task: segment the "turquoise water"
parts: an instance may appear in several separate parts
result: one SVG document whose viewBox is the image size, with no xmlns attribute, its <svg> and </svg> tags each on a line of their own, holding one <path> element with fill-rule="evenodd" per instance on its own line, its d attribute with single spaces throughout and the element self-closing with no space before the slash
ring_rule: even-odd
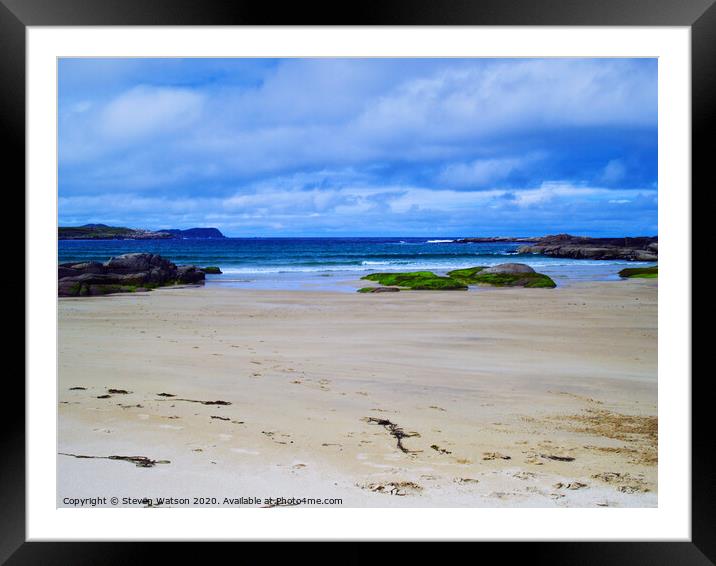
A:
<svg viewBox="0 0 716 566">
<path fill-rule="evenodd" d="M 231 238 L 212 240 L 60 240 L 58 244 L 59 262 L 84 261 L 105 261 L 113 256 L 134 252 L 155 252 L 178 264 L 193 264 L 199 266 L 219 266 L 224 274 L 207 276 L 207 285 L 273 289 L 303 289 L 353 291 L 356 287 L 350 283 L 368 273 L 379 271 L 431 270 L 437 273 L 477 265 L 492 265 L 508 262 L 527 263 L 540 272 L 548 274 L 560 285 L 581 281 L 617 279 L 617 272 L 626 265 L 637 266 L 653 264 L 638 262 L 581 260 L 553 258 L 544 256 L 516 254 L 518 243 L 485 243 L 459 244 L 449 237 L 427 237 L 423 238 Z"/>
</svg>

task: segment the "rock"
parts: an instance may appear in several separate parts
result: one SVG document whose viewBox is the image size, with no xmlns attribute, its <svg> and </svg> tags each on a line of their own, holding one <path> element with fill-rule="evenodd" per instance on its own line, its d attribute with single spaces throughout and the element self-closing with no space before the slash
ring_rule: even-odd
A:
<svg viewBox="0 0 716 566">
<path fill-rule="evenodd" d="M 483 266 L 476 266 L 450 271 L 447 275 L 465 285 L 487 285 L 499 287 L 555 288 L 556 284 L 549 276 L 535 272 L 529 265 L 517 263 L 506 263 L 487 268 Z"/>
<path fill-rule="evenodd" d="M 163 279 L 159 277 L 152 278 L 151 271 L 149 273 L 145 272 L 132 273 L 121 275 L 108 274 L 114 283 L 115 280 L 118 284 L 127 285 L 141 285 L 147 283 L 154 283 L 159 284 L 163 283 Z"/>
<path fill-rule="evenodd" d="M 654 267 L 632 268 L 626 268 L 619 271 L 619 276 L 623 278 L 658 278 L 658 266 L 652 266 Z"/>
<path fill-rule="evenodd" d="M 91 296 L 115 293 L 146 291 L 153 287 L 177 284 L 194 284 L 203 282 L 206 273 L 194 266 L 178 266 L 157 254 L 143 253 L 132 253 L 111 258 L 103 264 L 96 262 L 61 264 L 58 269 L 58 296 Z"/>
<path fill-rule="evenodd" d="M 506 263 L 487 268 L 483 266 L 470 267 L 451 271 L 445 276 L 438 276 L 431 272 L 387 273 L 376 273 L 367 275 L 361 278 L 379 283 L 383 287 L 365 287 L 357 290 L 361 293 L 394 292 L 402 288 L 418 290 L 465 290 L 471 285 L 487 285 L 501 287 L 556 288 L 555 282 L 547 275 L 535 272 L 529 265 L 518 263 Z"/>
<path fill-rule="evenodd" d="M 111 274 L 82 273 L 82 274 L 70 277 L 65 277 L 59 280 L 66 283 L 68 282 L 88 285 L 91 284 L 102 284 L 117 283 L 121 277 Z"/>
<path fill-rule="evenodd" d="M 177 267 L 169 261 L 156 254 L 144 253 L 132 253 L 110 258 L 104 265 L 110 273 L 132 273 L 151 270 L 153 268 L 159 268 L 165 270 L 170 270 Z"/>
<path fill-rule="evenodd" d="M 58 280 L 58 296 L 80 296 L 80 292 L 82 288 L 81 284 L 77 283 L 74 278 L 67 278 Z M 88 294 L 87 290 L 84 295 Z"/>
<path fill-rule="evenodd" d="M 193 266 L 179 266 L 177 269 L 177 279 L 183 283 L 194 283 L 205 280 L 205 272 Z"/>
<path fill-rule="evenodd" d="M 504 263 L 487 268 L 481 271 L 482 274 L 495 273 L 506 274 L 529 273 L 535 273 L 535 270 L 527 264 L 517 263 Z"/>
<path fill-rule="evenodd" d="M 81 274 L 81 272 L 75 269 L 69 267 L 59 266 L 58 269 L 58 280 L 67 277 L 71 277 L 76 276 Z"/>
<path fill-rule="evenodd" d="M 383 286 L 398 287 L 416 290 L 466 290 L 467 286 L 450 277 L 439 276 L 432 272 L 426 271 L 421 271 L 417 272 L 405 272 L 375 273 L 364 276 L 360 279 L 373 281 L 378 283 Z M 373 291 L 359 290 L 362 292 L 371 292 Z"/>
<path fill-rule="evenodd" d="M 105 268 L 103 264 L 99 262 L 93 261 L 88 262 L 78 263 L 71 264 L 71 268 L 78 270 L 84 273 L 105 273 Z"/>
<path fill-rule="evenodd" d="M 657 261 L 658 255 L 658 244 L 657 237 L 592 238 L 573 236 L 566 234 L 560 234 L 539 238 L 532 244 L 519 247 L 516 253 L 525 254 L 538 254 L 556 257 L 603 260 L 618 259 L 633 261 Z"/>
</svg>

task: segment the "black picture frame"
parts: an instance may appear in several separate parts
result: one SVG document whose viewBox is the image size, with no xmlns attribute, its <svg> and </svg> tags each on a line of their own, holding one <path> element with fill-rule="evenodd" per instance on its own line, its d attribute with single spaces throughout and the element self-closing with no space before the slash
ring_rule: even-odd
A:
<svg viewBox="0 0 716 566">
<path fill-rule="evenodd" d="M 707 136 L 713 136 L 716 95 L 716 0 L 385 0 L 379 3 L 316 5 L 243 1 L 187 0 L 0 0 L 0 126 L 6 142 L 3 154 L 5 182 L 17 195 L 16 187 L 25 186 L 25 35 L 27 26 L 162 25 L 438 25 L 685 26 L 691 27 L 692 71 L 692 184 L 712 188 L 715 181 Z M 503 544 L 490 544 L 490 553 L 498 551 L 502 560 L 514 558 L 513 554 L 529 555 L 530 562 L 557 564 L 713 564 L 716 560 L 716 477 L 708 462 L 714 447 L 711 431 L 707 372 L 702 381 L 692 380 L 692 495 L 692 537 L 690 542 L 645 542 L 523 543 L 506 548 Z M 141 563 L 158 544 L 140 543 L 25 542 L 25 456 L 24 385 L 15 372 L 6 372 L 2 396 L 17 408 L 16 414 L 2 410 L 0 482 L 0 561 L 9 564 L 86 564 Z M 206 547 L 160 545 L 164 562 L 176 551 L 182 560 L 207 559 Z M 24 199 L 14 207 L 16 217 L 24 207 Z M 15 341 L 25 334 L 15 330 Z"/>
</svg>

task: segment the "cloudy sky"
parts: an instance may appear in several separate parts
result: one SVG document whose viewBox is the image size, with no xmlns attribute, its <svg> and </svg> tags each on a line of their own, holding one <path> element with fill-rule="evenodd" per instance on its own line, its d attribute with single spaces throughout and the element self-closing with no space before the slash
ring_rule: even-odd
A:
<svg viewBox="0 0 716 566">
<path fill-rule="evenodd" d="M 657 64 L 655 59 L 62 59 L 59 64 L 59 225 L 78 225 L 91 222 L 156 229 L 216 226 L 229 236 L 411 236 L 532 235 L 565 232 L 593 235 L 649 235 L 657 233 Z"/>
</svg>

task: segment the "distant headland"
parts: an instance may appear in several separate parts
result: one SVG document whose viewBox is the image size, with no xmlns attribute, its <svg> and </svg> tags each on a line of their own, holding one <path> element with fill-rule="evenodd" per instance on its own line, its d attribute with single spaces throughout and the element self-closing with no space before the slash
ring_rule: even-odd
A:
<svg viewBox="0 0 716 566">
<path fill-rule="evenodd" d="M 58 227 L 58 239 L 63 240 L 146 240 L 169 239 L 222 239 L 226 237 L 216 228 L 167 229 L 156 231 L 123 227 L 115 227 L 102 224 L 87 224 L 77 227 Z"/>
</svg>

